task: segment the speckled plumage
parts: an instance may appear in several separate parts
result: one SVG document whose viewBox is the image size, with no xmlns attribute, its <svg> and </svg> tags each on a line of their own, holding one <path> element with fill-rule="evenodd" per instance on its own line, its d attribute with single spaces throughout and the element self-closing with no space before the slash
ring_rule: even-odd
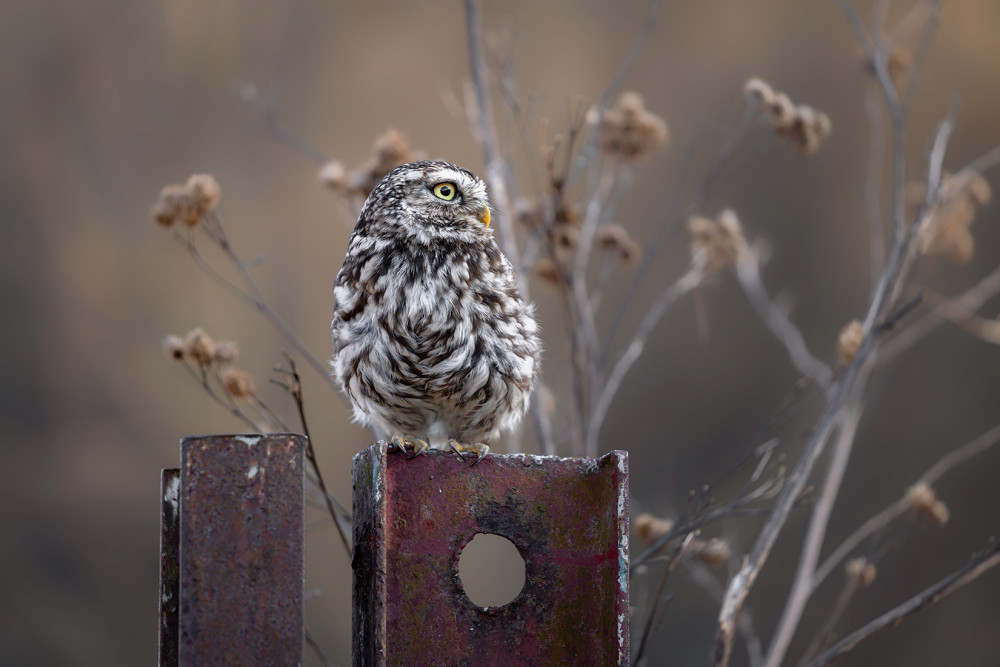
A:
<svg viewBox="0 0 1000 667">
<path fill-rule="evenodd" d="M 515 428 L 527 410 L 529 398 L 540 364 L 540 346 L 532 307 L 521 300 L 512 267 L 497 246 L 488 225 L 488 203 L 485 183 L 468 171 L 445 162 L 423 161 L 403 165 L 390 172 L 368 196 L 350 240 L 347 255 L 334 285 L 333 364 L 336 377 L 353 407 L 355 420 L 388 434 L 420 439 L 442 449 L 450 438 L 462 443 L 487 442 L 503 430 Z M 457 192 L 450 202 L 435 196 L 434 185 L 454 184 Z"/>
</svg>

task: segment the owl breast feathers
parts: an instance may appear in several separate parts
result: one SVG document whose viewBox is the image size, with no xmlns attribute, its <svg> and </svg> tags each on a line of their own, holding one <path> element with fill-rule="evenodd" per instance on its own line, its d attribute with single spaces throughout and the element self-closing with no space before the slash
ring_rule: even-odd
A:
<svg viewBox="0 0 1000 667">
<path fill-rule="evenodd" d="M 524 415 L 540 365 L 540 346 L 532 307 L 521 299 L 512 267 L 493 240 L 485 183 L 468 171 L 445 162 L 423 161 L 403 165 L 390 172 L 368 196 L 350 240 L 347 255 L 334 284 L 333 365 L 337 380 L 353 406 L 355 420 L 388 434 L 421 439 L 441 448 L 449 438 L 461 443 L 486 442 L 503 430 L 514 428 Z"/>
</svg>

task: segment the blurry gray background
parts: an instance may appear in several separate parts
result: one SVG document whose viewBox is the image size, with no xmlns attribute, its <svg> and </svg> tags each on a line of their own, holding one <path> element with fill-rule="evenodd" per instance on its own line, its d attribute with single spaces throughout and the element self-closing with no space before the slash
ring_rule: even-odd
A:
<svg viewBox="0 0 1000 667">
<path fill-rule="evenodd" d="M 247 82 L 275 95 L 282 119 L 315 147 L 353 167 L 367 159 L 374 137 L 393 126 L 416 147 L 481 172 L 481 154 L 465 125 L 442 104 L 442 90 L 460 91 L 469 74 L 463 5 L 456 2 L 40 2 L 4 2 L 0 8 L 0 293 L 3 307 L 0 494 L 0 663 L 7 665 L 139 665 L 155 661 L 159 468 L 175 466 L 182 435 L 242 430 L 161 354 L 161 338 L 200 325 L 217 337 L 240 341 L 241 365 L 263 382 L 285 344 L 268 324 L 201 274 L 180 247 L 148 215 L 160 188 L 197 172 L 212 172 L 223 188 L 220 212 L 234 243 L 246 258 L 267 255 L 253 273 L 270 301 L 321 359 L 329 355 L 330 286 L 343 258 L 352 221 L 343 202 L 318 184 L 316 165 L 270 137 L 238 93 Z M 617 218 L 638 240 L 650 239 L 684 148 L 701 129 L 721 133 L 738 115 L 742 82 L 754 75 L 831 115 L 834 135 L 816 156 L 803 158 L 758 130 L 750 146 L 772 146 L 746 161 L 705 211 L 735 206 L 751 238 L 766 237 L 775 251 L 764 277 L 772 293 L 786 296 L 814 354 L 831 361 L 839 327 L 862 314 L 868 298 L 867 239 L 860 198 L 868 142 L 858 44 L 835 2 L 709 0 L 667 4 L 627 84 L 670 124 L 673 144 L 641 168 Z M 797 379 L 781 348 L 762 327 L 731 278 L 725 276 L 672 309 L 629 378 L 604 427 L 601 448 L 631 451 L 633 509 L 669 515 L 684 510 L 688 491 L 717 474 Z M 829 548 L 877 510 L 896 499 L 936 458 L 992 426 L 1000 413 L 1000 350 L 945 326 L 879 374 L 831 528 Z M 485 4 L 485 26 L 510 30 L 520 90 L 539 96 L 533 119 L 548 118 L 550 133 L 565 129 L 570 100 L 596 101 L 618 67 L 647 9 L 644 2 L 525 1 Z M 1000 6 L 989 0 L 947 1 L 914 104 L 907 152 L 913 174 L 923 166 L 923 150 L 953 91 L 961 97 L 958 127 L 945 166 L 954 169 L 1000 142 Z M 961 565 L 999 526 L 998 451 L 950 474 L 937 487 L 953 514 L 948 527 L 915 529 L 900 550 L 880 565 L 877 584 L 859 594 L 841 629 L 858 626 Z M 986 665 L 1000 662 L 1000 575 L 994 573 L 857 650 L 843 664 Z M 324 593 L 308 603 L 309 626 L 337 665 L 350 662 L 350 567 L 327 520 L 309 515 L 309 587 Z M 369 443 L 367 432 L 349 423 L 347 405 L 307 370 L 306 399 L 321 464 L 340 502 L 350 504 L 350 456 Z M 678 577 L 678 591 L 652 649 L 653 664 L 704 664 L 713 632 L 717 603 Z M 975 222 L 976 258 L 967 268 L 928 259 L 916 276 L 919 282 L 951 295 L 992 269 L 1000 258 L 995 204 Z M 765 639 L 780 613 L 807 513 L 798 512 L 749 600 Z M 682 270 L 687 242 L 680 238 L 651 272 L 624 327 L 630 332 L 651 298 Z M 537 280 L 532 285 L 552 360 L 566 347 L 557 304 Z M 833 590 L 808 609 L 804 623 L 814 628 L 833 598 Z M 263 397 L 295 422 L 281 390 L 264 386 Z M 553 361 L 545 381 L 564 387 L 566 371 Z M 698 334 L 696 307 L 704 308 L 708 336 Z M 695 166 L 694 183 L 712 158 L 710 151 Z M 505 130 L 506 148 L 518 155 L 517 138 Z M 758 524 L 742 524 L 746 549 Z M 530 192 L 529 170 L 518 169 L 520 185 Z M 498 100 L 498 114 L 508 131 L 510 115 Z M 794 457 L 805 431 L 786 444 Z"/>
</svg>

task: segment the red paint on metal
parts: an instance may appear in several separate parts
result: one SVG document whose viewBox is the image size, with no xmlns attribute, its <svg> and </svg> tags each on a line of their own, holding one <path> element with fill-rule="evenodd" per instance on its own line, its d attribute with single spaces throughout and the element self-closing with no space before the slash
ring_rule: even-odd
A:
<svg viewBox="0 0 1000 667">
<path fill-rule="evenodd" d="M 200 665 L 302 664 L 304 645 L 304 436 L 282 435 L 210 436 L 183 439 L 179 496 L 180 522 L 180 621 L 179 664 Z"/>
<path fill-rule="evenodd" d="M 450 453 L 431 451 L 411 460 L 380 442 L 356 455 L 354 465 L 355 502 L 354 665 L 415 664 L 595 665 L 628 664 L 628 461 L 626 452 L 614 452 L 600 459 L 573 459 L 517 455 L 489 455 L 473 467 Z M 512 541 L 525 561 L 525 585 L 518 597 L 507 605 L 485 609 L 475 606 L 464 593 L 457 569 L 462 548 L 478 533 L 494 533 Z"/>
</svg>

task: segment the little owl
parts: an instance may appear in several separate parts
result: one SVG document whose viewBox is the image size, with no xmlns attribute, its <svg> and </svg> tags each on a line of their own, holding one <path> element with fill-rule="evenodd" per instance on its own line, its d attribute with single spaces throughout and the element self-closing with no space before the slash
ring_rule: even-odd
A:
<svg viewBox="0 0 1000 667">
<path fill-rule="evenodd" d="M 422 161 L 401 165 L 384 177 L 367 198 L 350 239 L 348 252 L 334 285 L 333 366 L 337 380 L 353 406 L 355 421 L 384 432 L 395 445 L 418 456 L 430 446 L 476 453 L 475 463 L 490 450 L 486 443 L 503 431 L 515 428 L 525 414 L 540 364 L 540 346 L 532 307 L 521 299 L 512 267 L 493 239 L 485 182 L 466 170 L 443 161 Z"/>
</svg>

